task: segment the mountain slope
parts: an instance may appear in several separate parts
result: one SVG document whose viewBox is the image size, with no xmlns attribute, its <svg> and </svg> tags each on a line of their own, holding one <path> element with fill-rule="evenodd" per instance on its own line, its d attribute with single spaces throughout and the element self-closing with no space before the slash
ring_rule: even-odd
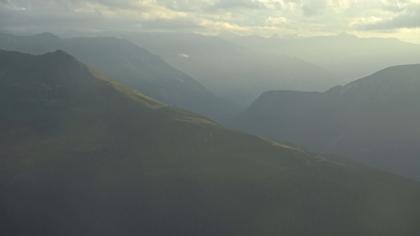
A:
<svg viewBox="0 0 420 236">
<path fill-rule="evenodd" d="M 211 116 L 216 119 L 223 118 L 228 110 L 226 102 L 216 97 L 208 90 L 199 83 L 189 76 L 167 64 L 157 56 L 150 53 L 146 50 L 127 41 L 122 39 L 101 37 L 95 38 L 77 38 L 61 39 L 54 35 L 47 33 L 29 36 L 17 36 L 6 34 L 0 34 L 0 48 L 38 54 L 44 53 L 56 50 L 65 50 L 77 58 L 84 63 L 95 67 L 102 71 L 116 80 L 140 91 L 147 95 L 171 105 Z"/>
<path fill-rule="evenodd" d="M 60 51 L 40 56 L 33 56 L 19 53 L 0 51 L 0 129 L 0 217 L 1 235 L 271 235 L 417 235 L 420 231 L 418 220 L 420 216 L 420 185 L 402 178 L 360 167 L 332 162 L 311 156 L 303 151 L 225 129 L 203 117 L 169 108 L 124 86 L 103 78 L 65 53 Z"/>
<path fill-rule="evenodd" d="M 419 149 L 420 131 L 417 124 L 420 117 L 420 65 L 402 65 L 388 68 L 372 75 L 346 85 L 333 88 L 323 93 L 308 93 L 281 91 L 266 92 L 250 107 L 235 119 L 235 127 L 254 133 L 276 139 L 300 144 L 317 152 L 335 153 L 407 176 L 419 179 L 420 167 Z"/>
<path fill-rule="evenodd" d="M 276 52 L 263 52 L 255 48 L 243 47 L 216 37 L 193 34 L 159 33 L 144 33 L 127 35 L 132 41 L 158 54 L 173 66 L 191 75 L 212 91 L 243 106 L 247 106 L 261 93 L 270 89 L 317 90 L 321 91 L 338 84 L 330 73 L 323 68 L 294 57 L 286 56 Z"/>
</svg>

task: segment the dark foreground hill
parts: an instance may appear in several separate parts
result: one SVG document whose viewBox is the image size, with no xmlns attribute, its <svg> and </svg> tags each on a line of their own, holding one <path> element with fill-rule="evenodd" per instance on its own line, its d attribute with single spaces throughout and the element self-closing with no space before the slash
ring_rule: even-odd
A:
<svg viewBox="0 0 420 236">
<path fill-rule="evenodd" d="M 420 65 L 402 65 L 388 68 L 372 75 L 340 87 L 336 87 L 323 93 L 312 93 L 285 91 L 275 91 L 265 93 L 249 108 L 234 120 L 235 127 L 257 134 L 276 139 L 300 144 L 317 152 L 334 153 L 406 176 L 420 179 L 420 130 L 419 126 L 420 114 Z"/>
<path fill-rule="evenodd" d="M 100 76 L 62 51 L 39 56 L 0 51 L 0 235 L 202 235 L 350 235 L 387 235 L 412 236 L 420 234 L 420 185 L 405 179 L 364 168 L 336 163 L 313 157 L 303 151 L 225 129 L 205 118 L 169 108 L 136 92 Z"/>
<path fill-rule="evenodd" d="M 157 56 L 142 48 L 126 40 L 122 39 L 107 37 L 75 38 L 60 38 L 54 35 L 47 33 L 29 36 L 18 36 L 2 33 L 0 33 L 0 49 L 11 50 L 35 54 L 41 54 L 58 50 L 63 50 L 69 53 L 85 64 L 92 66 L 102 71 L 114 79 L 164 103 L 210 116 L 216 119 L 221 119 L 230 114 L 231 107 L 191 77 L 169 65 Z"/>
</svg>

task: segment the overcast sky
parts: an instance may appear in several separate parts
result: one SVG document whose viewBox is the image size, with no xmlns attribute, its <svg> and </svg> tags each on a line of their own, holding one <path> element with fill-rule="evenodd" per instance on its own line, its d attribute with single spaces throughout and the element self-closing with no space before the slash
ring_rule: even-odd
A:
<svg viewBox="0 0 420 236">
<path fill-rule="evenodd" d="M 412 42 L 420 43 L 420 0 L 204 0 L 200 1 L 196 0 L 0 0 L 0 30 L 18 32 L 40 32 L 49 31 L 55 33 L 81 32 L 92 33 L 112 31 L 161 31 L 194 32 L 213 34 L 229 32 L 246 35 L 253 34 L 264 36 L 276 35 L 281 36 L 304 36 L 337 34 L 346 32 L 361 36 L 372 37 L 393 37 Z"/>
</svg>

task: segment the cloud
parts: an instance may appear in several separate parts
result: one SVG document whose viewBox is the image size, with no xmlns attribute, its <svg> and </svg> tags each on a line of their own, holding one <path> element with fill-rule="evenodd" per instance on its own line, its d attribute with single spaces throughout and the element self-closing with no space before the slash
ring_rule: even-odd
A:
<svg viewBox="0 0 420 236">
<path fill-rule="evenodd" d="M 413 6 L 409 7 L 399 13 L 395 16 L 389 19 L 378 20 L 374 22 L 358 25 L 358 28 L 364 30 L 391 30 L 405 28 L 420 28 L 420 4 Z"/>
<path fill-rule="evenodd" d="M 280 26 L 286 24 L 287 24 L 288 20 L 284 17 L 279 16 L 275 17 L 277 16 L 269 16 L 265 21 L 266 25 L 271 26 Z"/>
<path fill-rule="evenodd" d="M 114 29 L 137 30 L 143 25 L 167 26 L 169 21 L 173 21 L 171 25 L 181 25 L 180 21 L 188 22 L 187 17 L 185 13 L 172 10 L 161 5 L 152 0 L 139 1 L 127 0 L 118 1 L 106 0 L 86 0 L 88 1 L 76 0 L 65 1 L 57 0 L 21 0 L 5 2 L 1 0 L 0 5 L 0 29 L 27 31 L 36 31 L 42 28 L 42 31 L 56 31 L 56 29 L 78 31 L 105 31 Z"/>
<path fill-rule="evenodd" d="M 216 2 L 211 8 L 218 9 L 226 10 L 233 9 L 250 9 L 254 10 L 257 9 L 261 9 L 265 8 L 265 5 L 261 2 L 257 0 L 220 0 Z"/>
<path fill-rule="evenodd" d="M 156 0 L 156 3 L 164 6 L 170 9 L 178 11 L 189 12 L 199 12 L 203 10 L 204 9 L 208 8 L 213 5 L 214 5 L 216 0 L 203 0 L 199 1 L 195 0 Z"/>
<path fill-rule="evenodd" d="M 420 0 L 0 0 L 0 30 L 29 32 L 50 31 L 55 33 L 68 32 L 137 31 L 181 31 L 207 33 L 215 34 L 225 32 L 235 32 L 240 34 L 275 35 L 302 35 L 331 34 L 345 32 L 367 32 L 384 31 L 384 29 L 411 28 L 419 27 L 420 21 Z"/>
<path fill-rule="evenodd" d="M 197 20 L 187 17 L 183 18 L 171 19 L 158 19 L 154 20 L 142 21 L 139 25 L 143 29 L 155 31 L 188 31 L 203 30 L 203 27 Z"/>
<path fill-rule="evenodd" d="M 250 29 L 244 26 L 240 26 L 240 25 L 224 21 L 215 21 L 204 19 L 205 20 L 200 20 L 202 21 L 198 24 L 204 28 L 210 29 L 214 32 L 222 32 L 226 31 L 235 32 L 250 32 Z"/>
<path fill-rule="evenodd" d="M 307 16 L 312 16 L 324 13 L 327 10 L 328 6 L 328 2 L 324 0 L 306 0 L 304 1 L 300 1 L 301 8 L 304 15 Z"/>
</svg>

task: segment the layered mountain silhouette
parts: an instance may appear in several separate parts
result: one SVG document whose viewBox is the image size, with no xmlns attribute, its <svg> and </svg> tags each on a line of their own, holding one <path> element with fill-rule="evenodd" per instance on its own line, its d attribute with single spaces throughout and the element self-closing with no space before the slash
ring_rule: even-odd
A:
<svg viewBox="0 0 420 236">
<path fill-rule="evenodd" d="M 403 175 L 420 179 L 420 160 L 419 156 L 420 130 L 418 124 L 420 117 L 420 65 L 403 65 L 388 68 L 362 79 L 350 83 L 346 85 L 333 88 L 323 93 L 311 92 L 275 91 L 265 93 L 246 110 L 235 119 L 233 126 L 250 132 L 279 140 L 300 144 L 314 151 L 324 153 L 333 153 L 348 157 L 354 160 L 361 161 Z"/>
<path fill-rule="evenodd" d="M 77 38 L 68 38 L 62 39 L 50 33 L 46 33 L 30 36 L 17 36 L 4 33 L 0 35 L 0 48 L 36 54 L 40 54 L 58 50 L 65 50 L 77 58 L 82 62 L 98 69 L 110 76 L 114 79 L 140 91 L 146 95 L 159 100 L 167 104 L 182 108 L 210 116 L 215 119 L 221 119 L 228 115 L 231 108 L 226 102 L 216 96 L 191 77 L 169 65 L 157 56 L 152 54 L 148 51 L 126 40 L 122 39 L 107 37 Z"/>
<path fill-rule="evenodd" d="M 234 42 L 229 42 L 218 37 L 186 33 L 139 33 L 125 35 L 129 39 L 158 54 L 173 66 L 191 75 L 205 86 L 219 95 L 229 99 L 239 105 L 246 107 L 264 91 L 278 89 L 287 89 L 311 91 L 323 91 L 338 84 L 337 80 L 325 69 L 292 56 L 288 56 L 272 51 L 263 51 L 256 47 L 240 46 Z"/>
<path fill-rule="evenodd" d="M 343 33 L 336 35 L 308 37 L 297 37 L 285 38 L 273 36 L 268 38 L 255 36 L 243 37 L 234 36 L 230 35 L 226 40 L 234 42 L 237 44 L 263 51 L 272 52 L 304 59 L 308 62 L 326 69 L 335 75 L 335 82 L 338 84 L 344 84 L 354 80 L 354 78 L 361 78 L 371 73 L 393 65 L 402 64 L 413 64 L 420 63 L 420 45 L 401 41 L 397 39 L 389 38 L 360 38 L 350 34 Z"/>
<path fill-rule="evenodd" d="M 0 50 L 0 223 L 0 234 L 5 235 L 349 235 L 417 235 L 420 231 L 418 221 L 420 214 L 420 187 L 418 183 L 363 167 L 325 160 L 298 149 L 226 129 L 204 117 L 169 107 L 121 84 L 105 78 L 63 51 L 37 56 Z"/>
</svg>

